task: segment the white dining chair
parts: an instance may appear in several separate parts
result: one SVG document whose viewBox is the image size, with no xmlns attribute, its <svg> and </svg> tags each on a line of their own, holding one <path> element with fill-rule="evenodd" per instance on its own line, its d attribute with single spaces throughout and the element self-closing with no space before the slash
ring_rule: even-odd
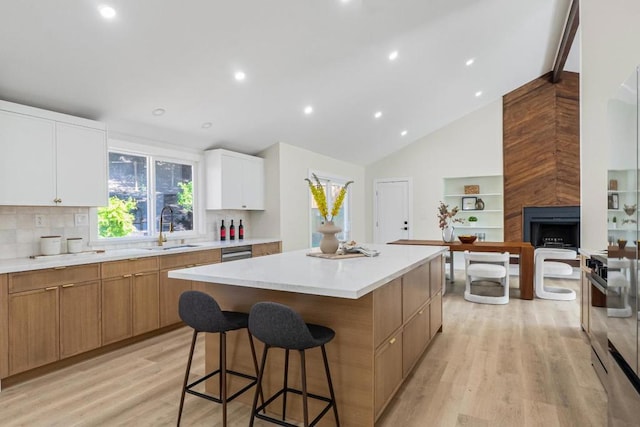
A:
<svg viewBox="0 0 640 427">
<path fill-rule="evenodd" d="M 465 272 L 466 284 L 464 296 L 465 300 L 476 303 L 493 304 L 507 304 L 509 300 L 509 253 L 479 252 L 474 252 L 464 251 L 465 265 Z M 500 283 L 502 287 L 500 296 L 479 295 L 472 293 L 471 288 L 472 282 L 480 280 Z"/>
</svg>

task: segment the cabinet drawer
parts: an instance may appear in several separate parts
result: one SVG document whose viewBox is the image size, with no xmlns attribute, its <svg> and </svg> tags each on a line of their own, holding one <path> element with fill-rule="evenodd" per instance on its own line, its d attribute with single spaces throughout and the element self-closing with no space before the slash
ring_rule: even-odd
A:
<svg viewBox="0 0 640 427">
<path fill-rule="evenodd" d="M 430 264 L 426 263 L 406 273 L 402 278 L 403 321 L 405 321 L 415 314 L 418 310 L 430 297 Z"/>
<path fill-rule="evenodd" d="M 374 314 L 374 347 L 376 348 L 383 343 L 385 339 L 389 336 L 402 325 L 402 278 L 398 278 L 375 290 L 373 294 Z"/>
<path fill-rule="evenodd" d="M 151 271 L 158 270 L 158 257 L 146 257 L 144 258 L 140 258 L 121 261 L 106 262 L 102 264 L 102 277 L 105 278 L 116 277 L 128 274 L 133 274 Z"/>
<path fill-rule="evenodd" d="M 280 242 L 273 242 L 271 243 L 267 243 L 252 245 L 252 257 L 256 257 L 263 256 L 280 253 L 281 251 Z"/>
<path fill-rule="evenodd" d="M 402 361 L 403 357 L 403 334 L 400 332 L 388 340 L 375 355 L 375 370 L 374 411 L 377 417 L 384 408 L 402 381 L 403 377 Z"/>
<path fill-rule="evenodd" d="M 219 263 L 221 259 L 221 251 L 218 249 L 214 249 L 208 250 L 160 256 L 159 259 L 159 268 L 162 270 L 176 268 L 199 265 Z"/>
<path fill-rule="evenodd" d="M 443 324 L 442 309 L 442 293 L 440 292 L 432 297 L 430 305 L 430 337 L 433 338 Z"/>
<path fill-rule="evenodd" d="M 430 283 L 431 295 L 435 295 L 437 293 L 442 290 L 443 284 L 443 274 L 444 267 L 442 255 L 430 261 Z"/>
<path fill-rule="evenodd" d="M 100 276 L 100 264 L 88 264 L 76 266 L 53 268 L 52 269 L 38 270 L 9 274 L 9 293 L 13 293 L 30 290 L 41 289 L 49 287 L 72 283 L 78 283 L 99 280 Z"/>
<path fill-rule="evenodd" d="M 403 335 L 403 376 L 406 377 L 419 358 L 430 339 L 430 317 L 429 304 L 425 304 L 418 311 L 414 317 L 410 319 L 408 323 L 404 326 Z"/>
</svg>

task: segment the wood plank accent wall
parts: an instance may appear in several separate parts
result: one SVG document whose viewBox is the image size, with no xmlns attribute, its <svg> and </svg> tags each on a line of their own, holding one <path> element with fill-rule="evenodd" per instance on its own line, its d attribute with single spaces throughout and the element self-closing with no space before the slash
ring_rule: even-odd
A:
<svg viewBox="0 0 640 427">
<path fill-rule="evenodd" d="M 579 73 L 564 72 L 563 78 L 557 85 L 550 82 L 551 72 L 503 96 L 503 161 L 504 183 L 504 241 L 522 241 L 522 209 L 526 206 L 557 206 L 580 205 Z"/>
</svg>

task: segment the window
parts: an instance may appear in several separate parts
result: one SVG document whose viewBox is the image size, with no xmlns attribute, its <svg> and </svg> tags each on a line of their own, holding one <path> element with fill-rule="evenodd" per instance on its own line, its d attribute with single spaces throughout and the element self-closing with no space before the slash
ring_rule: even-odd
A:
<svg viewBox="0 0 640 427">
<path fill-rule="evenodd" d="M 339 241 L 343 241 L 350 240 L 351 233 L 350 220 L 350 194 L 348 191 L 339 213 L 333 220 L 334 224 L 343 230 L 336 235 Z M 344 179 L 326 176 L 316 173 L 316 174 L 324 188 L 327 200 L 327 205 L 329 210 L 333 207 L 334 201 L 340 190 L 346 183 L 350 179 Z M 318 247 L 322 236 L 317 230 L 324 220 L 318 209 L 314 199 L 310 195 L 311 205 L 311 247 Z"/>
<path fill-rule="evenodd" d="M 149 155 L 133 154 L 120 151 L 110 151 L 109 156 L 109 205 L 98 209 L 98 238 L 132 238 L 158 235 L 160 224 L 160 215 L 165 207 L 170 207 L 164 213 L 162 231 L 169 231 L 169 222 L 173 222 L 173 231 L 178 232 L 189 232 L 194 230 L 194 205 L 193 200 L 194 178 L 194 165 L 188 162 L 172 161 L 157 159 Z"/>
</svg>

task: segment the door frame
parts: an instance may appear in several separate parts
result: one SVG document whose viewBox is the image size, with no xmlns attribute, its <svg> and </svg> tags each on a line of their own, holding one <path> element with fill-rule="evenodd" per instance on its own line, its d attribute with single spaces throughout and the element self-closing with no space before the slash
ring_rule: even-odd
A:
<svg viewBox="0 0 640 427">
<path fill-rule="evenodd" d="M 373 190 L 372 194 L 373 204 L 373 218 L 372 222 L 374 242 L 378 241 L 379 234 L 378 223 L 378 201 L 377 190 L 379 184 L 384 183 L 399 182 L 397 181 L 407 182 L 408 186 L 407 208 L 408 234 L 408 238 L 411 239 L 413 235 L 413 181 L 411 177 L 399 177 L 397 178 L 391 178 L 373 179 Z"/>
</svg>

